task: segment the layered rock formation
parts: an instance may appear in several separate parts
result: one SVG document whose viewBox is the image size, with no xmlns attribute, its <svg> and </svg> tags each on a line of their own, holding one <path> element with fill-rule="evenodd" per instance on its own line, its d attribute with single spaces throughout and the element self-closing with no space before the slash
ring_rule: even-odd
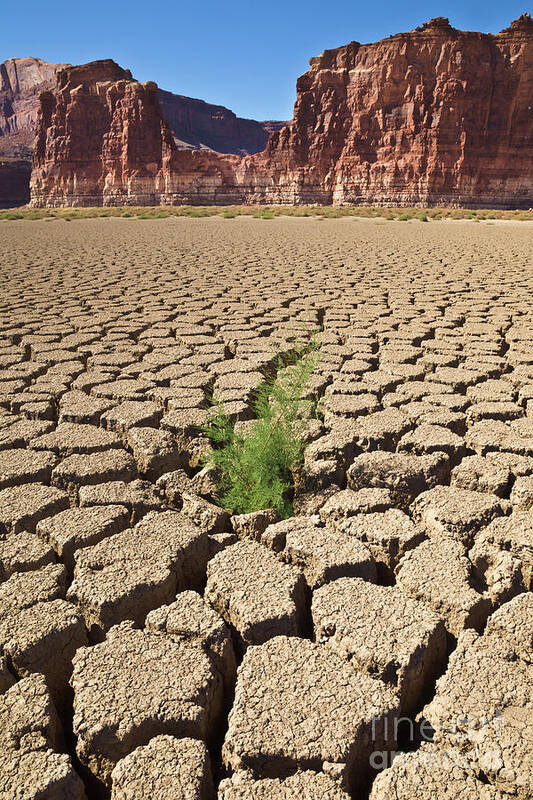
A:
<svg viewBox="0 0 533 800">
<path fill-rule="evenodd" d="M 159 204 L 161 197 L 174 188 L 178 202 L 179 186 L 174 187 L 173 177 L 186 172 L 188 163 L 198 164 L 204 186 L 208 181 L 202 166 L 218 162 L 218 157 L 209 150 L 188 151 L 177 147 L 171 130 L 163 118 L 156 83 L 134 81 L 129 70 L 124 70 L 111 60 L 103 60 L 76 67 L 68 68 L 59 73 L 56 90 L 42 93 L 32 177 L 32 205 L 84 205 Z M 229 164 L 236 157 L 227 156 Z"/>
<path fill-rule="evenodd" d="M 260 123 L 262 126 L 269 134 L 280 130 L 284 127 L 291 123 L 289 121 L 267 120 Z"/>
<path fill-rule="evenodd" d="M 9 58 L 0 67 L 0 205 L 13 206 L 25 203 L 29 200 L 29 180 L 36 123 L 40 105 L 40 93 L 54 89 L 59 71 L 70 68 L 71 64 L 51 64 L 37 58 Z M 279 126 L 285 123 L 263 123 L 239 118 L 227 108 L 160 90 L 157 93 L 164 118 L 168 121 L 177 149 L 209 149 L 224 153 L 252 154 L 263 150 L 273 126 Z M 131 81 L 131 72 L 115 68 L 114 62 L 107 62 L 109 66 L 108 79 L 117 79 L 123 77 Z"/>
<path fill-rule="evenodd" d="M 29 182 L 31 170 L 32 148 L 39 105 L 39 95 L 42 90 L 51 88 L 55 85 L 57 72 L 67 64 L 50 64 L 40 59 L 28 57 L 26 58 L 11 58 L 0 64 L 0 207 L 10 207 L 27 203 L 29 198 Z"/>
<path fill-rule="evenodd" d="M 25 58 L 11 58 L 0 64 L 0 154 L 13 156 L 20 155 L 20 148 L 32 146 L 39 107 L 39 95 L 42 90 L 50 89 L 55 85 L 57 72 L 70 65 L 67 64 L 51 64 L 37 58 L 29 57 Z"/>
<path fill-rule="evenodd" d="M 524 14 L 498 35 L 456 31 L 446 19 L 438 18 L 409 33 L 397 34 L 374 44 L 362 45 L 354 42 L 310 60 L 310 70 L 298 80 L 294 120 L 287 126 L 273 132 L 263 153 L 242 158 L 208 152 L 179 150 L 163 117 L 155 83 L 141 84 L 112 62 L 99 62 L 61 72 L 56 90 L 42 96 L 32 182 L 33 205 L 57 205 L 185 203 L 281 203 L 449 205 L 483 207 L 528 207 L 533 205 L 533 20 Z"/>
<path fill-rule="evenodd" d="M 161 171 L 163 159 L 174 146 L 171 132 L 162 117 L 155 84 L 142 84 L 132 80 L 131 74 L 109 59 L 66 69 L 59 73 L 56 92 L 42 92 L 38 131 L 35 141 L 34 168 L 32 176 L 33 202 L 48 202 L 52 204 L 95 205 L 122 193 L 136 198 L 137 204 L 154 203 L 154 179 Z"/>
<path fill-rule="evenodd" d="M 508 206 L 531 205 L 533 196 L 533 21 L 525 15 L 497 35 L 457 31 L 444 18 L 433 20 L 414 31 L 364 46 L 354 42 L 310 60 L 310 70 L 298 80 L 294 122 L 271 138 L 265 156 L 270 176 L 279 184 L 278 198 L 296 202 L 427 204 Z M 269 179 L 264 184 L 252 169 L 257 200 L 272 193 Z"/>
<path fill-rule="evenodd" d="M 273 125 L 283 125 L 287 123 L 262 122 L 237 117 L 233 112 L 223 106 L 214 105 L 159 89 L 158 96 L 164 118 L 171 129 L 178 149 L 209 149 L 222 153 L 253 154 L 264 150 Z"/>
</svg>

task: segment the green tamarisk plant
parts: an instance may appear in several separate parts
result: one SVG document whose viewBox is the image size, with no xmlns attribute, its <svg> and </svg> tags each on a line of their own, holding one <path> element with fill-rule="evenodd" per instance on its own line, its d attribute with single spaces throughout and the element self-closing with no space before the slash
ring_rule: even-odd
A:
<svg viewBox="0 0 533 800">
<path fill-rule="evenodd" d="M 223 404 L 214 398 L 209 421 L 204 430 L 214 447 L 206 461 L 217 468 L 220 476 L 217 499 L 220 505 L 237 514 L 272 508 L 277 509 L 283 519 L 292 515 L 292 493 L 296 477 L 303 462 L 307 424 L 314 412 L 315 404 L 308 396 L 308 384 L 318 360 L 317 346 L 313 337 L 310 343 L 297 346 L 288 364 L 280 358 L 274 375 L 260 386 L 256 392 L 254 403 L 255 421 L 246 433 L 240 433 L 224 410 Z"/>
</svg>

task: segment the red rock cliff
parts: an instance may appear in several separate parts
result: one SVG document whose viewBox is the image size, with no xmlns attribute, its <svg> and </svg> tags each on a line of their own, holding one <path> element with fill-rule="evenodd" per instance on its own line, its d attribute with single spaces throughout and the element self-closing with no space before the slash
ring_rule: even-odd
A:
<svg viewBox="0 0 533 800">
<path fill-rule="evenodd" d="M 253 120 L 240 118 L 233 112 L 223 106 L 213 105 L 200 100 L 189 98 L 159 89 L 158 94 L 163 116 L 171 129 L 179 149 L 206 148 L 222 153 L 233 153 L 242 155 L 251 154 L 263 151 L 267 143 L 270 131 L 269 123 L 261 123 Z"/>
<path fill-rule="evenodd" d="M 10 207 L 26 203 L 29 199 L 29 183 L 31 170 L 32 148 L 39 105 L 39 94 L 43 89 L 52 88 L 56 82 L 56 73 L 66 64 L 50 64 L 36 58 L 29 57 L 9 59 L 0 64 L 0 207 Z"/>
<path fill-rule="evenodd" d="M 33 204 L 138 203 L 218 203 L 241 202 L 292 203 L 362 203 L 514 207 L 533 206 L 533 23 L 527 14 L 496 35 L 456 31 L 441 17 L 416 30 L 363 46 L 354 42 L 310 60 L 310 70 L 298 80 L 294 121 L 272 134 L 264 153 L 243 158 L 220 156 L 204 151 L 178 151 L 161 114 L 153 84 L 141 85 L 126 77 L 100 76 L 80 82 L 79 68 L 62 72 L 56 92 L 43 96 L 32 182 Z"/>
<path fill-rule="evenodd" d="M 445 19 L 434 20 L 412 32 L 393 36 L 374 44 L 362 45 L 354 42 L 310 60 L 310 70 L 298 80 L 294 119 L 290 126 L 272 135 L 263 158 L 269 169 L 264 182 L 259 171 L 246 163 L 243 170 L 256 185 L 256 200 L 271 197 L 273 179 L 280 199 L 289 202 L 428 204 L 512 206 L 533 204 L 533 22 L 526 14 L 497 36 L 454 30 Z"/>
<path fill-rule="evenodd" d="M 33 206 L 150 205 L 162 203 L 203 202 L 207 196 L 210 202 L 219 202 L 219 187 L 224 187 L 222 194 L 232 190 L 235 169 L 240 160 L 237 156 L 220 156 L 209 150 L 181 150 L 176 145 L 170 127 L 163 118 L 156 83 L 148 82 L 143 84 L 133 80 L 131 74 L 109 59 L 66 69 L 59 73 L 55 92 L 42 92 L 31 181 L 31 202 Z"/>
<path fill-rule="evenodd" d="M 172 146 L 172 136 L 162 118 L 155 84 L 134 82 L 130 72 L 121 68 L 110 59 L 66 69 L 59 73 L 56 91 L 42 93 L 38 127 L 34 150 L 34 165 L 31 184 L 33 204 L 66 205 L 90 205 L 127 203 L 129 198 L 137 204 L 153 204 L 157 202 L 155 183 L 167 149 Z"/>
<path fill-rule="evenodd" d="M 40 92 L 54 89 L 58 72 L 72 66 L 68 64 L 50 64 L 36 57 L 8 59 L 0 65 L 0 175 L 2 203 L 15 206 L 29 199 L 29 178 L 36 124 L 40 103 Z M 164 117 L 172 131 L 178 149 L 194 149 L 207 148 L 224 153 L 238 153 L 242 155 L 260 152 L 266 145 L 270 131 L 269 125 L 238 117 L 229 109 L 157 89 L 157 93 Z M 107 75 L 110 81 L 117 78 L 114 62 L 109 61 L 110 71 Z M 81 72 L 70 73 L 69 81 L 76 81 Z M 27 161 L 27 169 L 21 164 L 15 168 L 13 161 Z M 131 81 L 131 73 L 123 70 L 124 76 Z"/>
<path fill-rule="evenodd" d="M 37 58 L 28 57 L 9 59 L 0 64 L 0 154 L 13 156 L 26 154 L 19 151 L 25 147 L 31 149 L 39 107 L 39 95 L 42 90 L 54 88 L 58 71 L 70 65 L 64 64 L 51 64 Z"/>
</svg>

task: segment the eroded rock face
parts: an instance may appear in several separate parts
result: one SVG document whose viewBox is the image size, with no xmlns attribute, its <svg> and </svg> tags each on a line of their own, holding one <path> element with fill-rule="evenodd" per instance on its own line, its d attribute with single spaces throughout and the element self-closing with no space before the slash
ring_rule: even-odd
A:
<svg viewBox="0 0 533 800">
<path fill-rule="evenodd" d="M 29 199 L 29 182 L 31 171 L 31 155 L 39 104 L 39 93 L 54 86 L 58 70 L 66 66 L 65 64 L 51 64 L 37 58 L 27 57 L 25 58 L 11 58 L 0 64 L 0 207 L 12 207 L 25 204 Z"/>
<path fill-rule="evenodd" d="M 40 93 L 54 89 L 58 72 L 71 66 L 67 63 L 53 64 L 34 57 L 8 59 L 0 65 L 0 208 L 22 205 L 28 202 L 32 152 L 40 103 Z M 223 153 L 237 153 L 244 156 L 262 151 L 265 147 L 271 130 L 279 130 L 285 123 L 264 123 L 237 117 L 230 109 L 158 89 L 157 95 L 163 112 L 163 116 L 170 126 L 177 149 L 208 149 Z"/>
<path fill-rule="evenodd" d="M 0 208 L 8 208 L 26 204 L 29 200 L 30 196 L 29 191 L 29 183 L 31 172 L 31 165 L 29 160 L 19 159 L 6 159 L 0 161 Z"/>
<path fill-rule="evenodd" d="M 54 204 L 60 204 L 70 198 L 71 204 L 101 204 L 104 192 L 109 197 L 129 193 L 148 203 L 154 203 L 154 175 L 160 171 L 163 158 L 171 144 L 171 133 L 163 121 L 154 84 L 142 84 L 132 81 L 131 74 L 109 59 L 67 69 L 59 73 L 56 91 L 42 93 L 37 135 L 35 140 L 33 185 L 36 200 L 44 195 Z M 53 178 L 49 172 L 53 163 L 58 170 Z"/>
<path fill-rule="evenodd" d="M 290 126 L 272 136 L 265 155 L 269 165 L 269 177 L 278 183 L 278 198 L 291 202 L 468 204 L 474 200 L 476 205 L 513 204 L 532 196 L 532 169 L 524 169 L 524 150 L 532 123 L 527 112 L 533 76 L 526 66 L 533 43 L 533 24 L 527 16 L 496 36 L 454 30 L 446 21 L 432 20 L 420 29 L 365 46 L 354 42 L 310 60 L 310 70 L 298 80 L 294 119 Z M 261 200 L 271 192 L 267 184 L 256 180 L 256 198 Z"/>
<path fill-rule="evenodd" d="M 185 202 L 190 191 L 197 201 L 203 200 L 200 194 L 222 181 L 232 184 L 233 169 L 240 159 L 229 155 L 225 158 L 202 146 L 219 148 L 225 152 L 257 152 L 267 142 L 267 132 L 256 122 L 239 119 L 226 109 L 221 119 L 207 104 L 163 92 L 152 82 L 140 83 L 132 79 L 131 72 L 123 69 L 111 60 L 102 60 L 60 71 L 55 92 L 43 92 L 34 152 L 33 205 L 153 205 L 162 202 Z"/>
<path fill-rule="evenodd" d="M 222 153 L 252 154 L 263 150 L 267 143 L 272 123 L 261 123 L 254 120 L 239 118 L 231 111 L 223 106 L 212 105 L 203 101 L 159 90 L 158 95 L 164 117 L 171 128 L 178 147 L 186 149 L 207 148 Z M 282 125 L 287 123 L 277 123 Z"/>
<path fill-rule="evenodd" d="M 529 107 L 532 91 L 533 20 L 525 14 L 498 35 L 458 31 L 443 19 L 432 20 L 418 29 L 370 44 L 351 43 L 310 60 L 310 70 L 298 80 L 294 119 L 288 126 L 273 132 L 263 153 L 248 157 L 220 156 L 208 150 L 179 150 L 163 117 L 156 84 L 132 82 L 130 74 L 109 60 L 61 71 L 56 90 L 42 95 L 32 179 L 32 205 L 84 205 L 215 203 L 431 204 L 501 207 L 531 207 L 533 200 L 531 157 L 533 124 Z"/>
<path fill-rule="evenodd" d="M 54 86 L 58 71 L 69 65 L 65 64 L 51 64 L 37 58 L 28 57 L 24 58 L 11 58 L 0 64 L 0 149 L 8 146 L 25 145 L 31 147 L 39 105 L 39 93 L 43 90 Z M 13 139 L 18 134 L 19 139 Z"/>
</svg>

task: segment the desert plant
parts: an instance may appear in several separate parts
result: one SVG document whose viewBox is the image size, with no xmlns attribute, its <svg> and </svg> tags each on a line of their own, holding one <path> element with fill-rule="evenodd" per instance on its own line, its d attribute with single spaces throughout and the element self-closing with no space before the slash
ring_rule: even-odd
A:
<svg viewBox="0 0 533 800">
<path fill-rule="evenodd" d="M 213 449 L 206 461 L 218 469 L 220 476 L 217 498 L 219 504 L 235 513 L 246 513 L 275 507 L 283 518 L 293 515 L 291 490 L 303 461 L 306 426 L 315 404 L 306 397 L 307 385 L 316 365 L 318 354 L 314 340 L 311 344 L 297 348 L 289 364 L 279 359 L 277 374 L 264 382 L 257 390 L 254 403 L 256 421 L 245 435 L 235 429 L 235 424 L 225 412 L 223 403 L 215 401 L 211 409 L 210 419 L 204 430 L 213 445 Z"/>
<path fill-rule="evenodd" d="M 282 215 L 297 217 L 311 216 L 318 220 L 336 219 L 340 217 L 365 218 L 377 219 L 381 218 L 408 221 L 425 214 L 429 220 L 449 219 L 514 219 L 526 221 L 533 220 L 533 211 L 489 210 L 481 211 L 438 208 L 421 211 L 414 208 L 374 208 L 366 206 L 345 206 L 341 207 L 321 206 L 267 206 L 229 206 L 222 213 L 218 206 L 181 206 L 105 207 L 87 207 L 76 209 L 58 209 L 51 211 L 47 209 L 38 209 L 34 211 L 28 208 L 0 210 L 0 221 L 20 219 L 48 219 L 51 215 L 57 219 L 80 219 L 104 217 L 120 217 L 149 220 L 169 217 L 208 217 L 218 215 L 228 219 L 238 215 L 253 216 L 260 219 L 272 219 Z"/>
</svg>

